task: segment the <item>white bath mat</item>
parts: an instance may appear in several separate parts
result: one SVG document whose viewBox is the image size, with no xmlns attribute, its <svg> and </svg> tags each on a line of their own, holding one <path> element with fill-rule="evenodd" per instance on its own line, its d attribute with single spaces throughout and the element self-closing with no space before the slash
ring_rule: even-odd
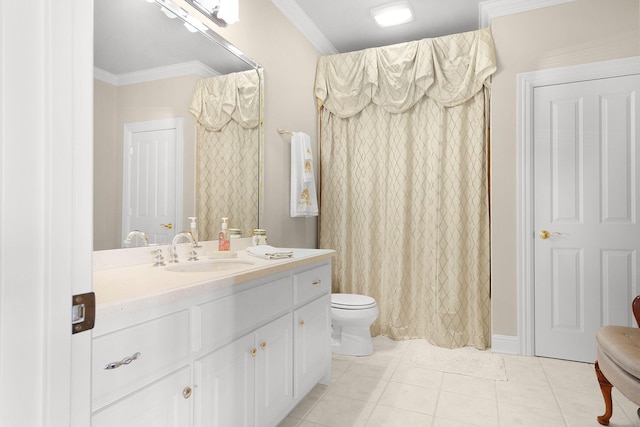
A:
<svg viewBox="0 0 640 427">
<path fill-rule="evenodd" d="M 504 361 L 502 357 L 487 350 L 483 351 L 471 347 L 467 347 L 456 349 L 449 349 L 437 347 L 430 344 L 424 340 L 414 340 L 405 357 L 409 360 L 412 365 L 423 368 L 444 372 L 498 381 L 507 381 L 507 376 Z"/>
</svg>

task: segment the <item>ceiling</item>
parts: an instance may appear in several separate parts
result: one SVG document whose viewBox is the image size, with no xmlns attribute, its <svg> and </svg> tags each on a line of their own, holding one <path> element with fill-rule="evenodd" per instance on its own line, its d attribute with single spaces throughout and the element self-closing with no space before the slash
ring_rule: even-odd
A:
<svg viewBox="0 0 640 427">
<path fill-rule="evenodd" d="M 371 9 L 384 5 L 397 2 L 396 0 L 273 0 L 277 7 L 305 33 L 305 14 L 311 22 L 306 22 L 306 26 L 313 24 L 325 39 L 325 54 L 346 52 L 416 40 L 475 30 L 479 29 L 479 5 L 482 0 L 406 0 L 414 11 L 414 21 L 394 27 L 379 28 L 370 14 Z"/>
</svg>

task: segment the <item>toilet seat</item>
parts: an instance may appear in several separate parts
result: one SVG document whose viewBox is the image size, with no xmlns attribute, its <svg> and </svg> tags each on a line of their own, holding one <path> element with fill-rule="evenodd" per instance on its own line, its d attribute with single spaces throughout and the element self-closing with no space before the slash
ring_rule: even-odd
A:
<svg viewBox="0 0 640 427">
<path fill-rule="evenodd" d="M 372 308 L 377 306 L 375 299 L 368 296 L 356 294 L 335 293 L 331 295 L 331 307 L 333 308 L 347 310 L 363 310 Z"/>
</svg>

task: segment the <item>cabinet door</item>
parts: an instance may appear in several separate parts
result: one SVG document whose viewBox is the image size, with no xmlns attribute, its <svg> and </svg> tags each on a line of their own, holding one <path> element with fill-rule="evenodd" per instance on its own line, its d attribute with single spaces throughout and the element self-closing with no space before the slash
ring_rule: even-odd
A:
<svg viewBox="0 0 640 427">
<path fill-rule="evenodd" d="M 254 427 L 255 415 L 254 387 L 255 375 L 254 371 L 255 365 L 254 360 L 257 354 L 257 350 L 254 346 L 254 334 L 251 333 L 203 357 L 195 362 L 195 427 Z"/>
<path fill-rule="evenodd" d="M 273 425 L 287 414 L 284 413 L 293 400 L 293 336 L 292 315 L 288 314 L 262 327 L 255 332 L 255 341 L 258 352 L 255 359 L 256 367 L 256 426 L 262 426 Z"/>
<path fill-rule="evenodd" d="M 295 383 L 294 396 L 297 398 L 307 393 L 322 377 L 330 367 L 331 359 L 330 332 L 331 328 L 330 319 L 330 296 L 328 294 L 302 307 L 294 312 L 294 349 L 295 353 L 294 360 L 295 371 L 294 378 Z"/>
<path fill-rule="evenodd" d="M 186 427 L 190 425 L 190 413 L 191 391 L 189 387 L 190 381 L 190 367 L 185 367 L 143 388 L 129 396 L 118 401 L 93 414 L 92 419 L 92 427 Z"/>
</svg>

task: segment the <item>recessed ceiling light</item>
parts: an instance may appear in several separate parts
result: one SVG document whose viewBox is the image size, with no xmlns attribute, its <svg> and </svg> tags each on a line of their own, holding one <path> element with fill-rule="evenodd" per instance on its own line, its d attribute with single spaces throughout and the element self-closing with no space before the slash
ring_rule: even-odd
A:
<svg viewBox="0 0 640 427">
<path fill-rule="evenodd" d="M 402 1 L 375 8 L 371 10 L 371 14 L 380 27 L 386 27 L 398 25 L 413 21 L 414 18 L 412 10 L 408 2 Z"/>
</svg>

